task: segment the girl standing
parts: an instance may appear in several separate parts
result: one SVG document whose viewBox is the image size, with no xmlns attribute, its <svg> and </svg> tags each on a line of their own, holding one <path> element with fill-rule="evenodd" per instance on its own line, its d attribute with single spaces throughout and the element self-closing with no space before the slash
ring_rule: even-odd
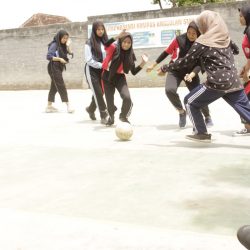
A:
<svg viewBox="0 0 250 250">
<path fill-rule="evenodd" d="M 196 87 L 200 84 L 200 79 L 198 74 L 200 70 L 200 66 L 196 66 L 195 68 L 181 68 L 169 71 L 167 75 L 165 88 L 165 92 L 169 100 L 179 113 L 179 127 L 184 128 L 186 124 L 186 112 L 181 103 L 177 90 L 180 84 L 183 80 L 190 91 Z M 175 61 L 179 58 L 184 57 L 194 42 L 200 34 L 199 30 L 194 21 L 193 21 L 188 25 L 187 32 L 181 35 L 176 37 L 171 43 L 162 53 L 156 60 L 155 63 L 147 68 L 147 72 L 151 72 L 155 66 L 161 62 L 169 55 L 171 55 L 171 59 L 170 63 Z M 202 112 L 205 118 L 206 125 L 210 127 L 214 125 L 213 124 L 208 107 L 207 105 L 206 107 L 202 108 Z"/>
<path fill-rule="evenodd" d="M 107 125 L 111 126 L 114 122 L 114 115 L 115 111 L 114 100 L 115 89 L 117 89 L 123 101 L 122 103 L 121 112 L 119 117 L 122 122 L 128 122 L 129 124 L 128 118 L 131 112 L 133 104 L 130 95 L 129 89 L 127 83 L 125 74 L 128 74 L 130 70 L 132 74 L 135 75 L 142 69 L 146 62 L 146 58 L 142 56 L 142 61 L 139 66 L 135 67 L 135 62 L 136 58 L 133 49 L 133 39 L 131 34 L 127 32 L 123 32 L 123 33 L 119 38 L 117 42 L 113 43 L 106 49 L 107 55 L 103 62 L 102 66 L 104 71 L 103 73 L 103 77 L 105 93 L 108 111 L 110 117 Z"/>
<path fill-rule="evenodd" d="M 48 46 L 47 60 L 49 60 L 48 68 L 48 72 L 50 76 L 51 80 L 51 84 L 50 89 L 48 96 L 48 104 L 46 110 L 47 113 L 55 112 L 59 111 L 52 105 L 54 102 L 56 93 L 58 92 L 60 96 L 62 101 L 66 104 L 68 113 L 73 113 L 75 110 L 70 107 L 69 103 L 67 91 L 63 78 L 62 74 L 65 69 L 66 71 L 66 65 L 69 61 L 67 55 L 70 51 L 66 44 L 69 38 L 69 34 L 64 30 L 60 30 L 55 36 L 52 42 Z"/>
<path fill-rule="evenodd" d="M 185 57 L 179 59 L 173 64 L 162 66 L 161 71 L 166 72 L 170 69 L 172 70 L 182 68 L 186 68 L 192 65 L 193 67 L 200 63 L 203 69 L 207 74 L 207 78 L 206 82 L 198 86 L 187 95 L 184 100 L 189 117 L 193 124 L 194 134 L 185 136 L 187 139 L 199 141 L 210 142 L 211 140 L 211 134 L 207 134 L 207 129 L 200 110 L 203 107 L 213 102 L 221 97 L 230 105 L 234 108 L 237 113 L 246 121 L 245 127 L 250 133 L 250 104 L 239 78 L 235 67 L 234 58 L 230 44 L 230 39 L 228 29 L 224 21 L 217 12 L 206 10 L 201 13 L 195 21 L 201 33 L 201 35 L 195 42 Z"/>
</svg>

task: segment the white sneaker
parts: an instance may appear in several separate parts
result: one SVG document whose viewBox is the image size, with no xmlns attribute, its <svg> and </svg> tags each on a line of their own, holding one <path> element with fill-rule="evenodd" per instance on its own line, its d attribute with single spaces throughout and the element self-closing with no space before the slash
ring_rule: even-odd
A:
<svg viewBox="0 0 250 250">
<path fill-rule="evenodd" d="M 47 106 L 45 112 L 48 113 L 53 113 L 58 112 L 58 109 L 54 108 L 56 107 L 51 106 Z"/>
<path fill-rule="evenodd" d="M 67 108 L 67 112 L 70 113 L 74 113 L 76 111 L 74 109 L 68 106 Z"/>
<path fill-rule="evenodd" d="M 248 129 L 244 128 L 240 130 L 235 132 L 233 135 L 234 136 L 250 136 L 250 131 Z"/>
</svg>

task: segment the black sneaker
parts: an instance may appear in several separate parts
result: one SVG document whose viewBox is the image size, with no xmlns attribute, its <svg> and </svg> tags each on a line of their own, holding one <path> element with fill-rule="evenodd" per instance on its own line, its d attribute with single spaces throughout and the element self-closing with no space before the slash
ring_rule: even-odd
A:
<svg viewBox="0 0 250 250">
<path fill-rule="evenodd" d="M 179 126 L 180 128 L 184 128 L 186 125 L 186 111 L 184 111 L 184 113 L 179 114 Z"/>
<path fill-rule="evenodd" d="M 120 121 L 129 123 L 130 124 L 129 120 L 126 118 L 120 117 L 120 119 L 119 117 Z"/>
<path fill-rule="evenodd" d="M 108 124 L 109 118 L 108 116 L 104 118 L 101 118 L 101 124 L 106 125 Z"/>
<path fill-rule="evenodd" d="M 187 135 L 186 138 L 187 139 L 195 141 L 204 142 L 211 142 L 211 134 L 196 134 L 192 135 Z"/>
<path fill-rule="evenodd" d="M 213 126 L 214 125 L 212 120 L 210 116 L 206 117 L 205 118 L 205 123 L 208 128 Z"/>
<path fill-rule="evenodd" d="M 108 112 L 105 110 L 106 111 L 101 111 L 101 124 L 107 125 L 109 118 Z"/>
<path fill-rule="evenodd" d="M 107 126 L 112 126 L 114 123 L 114 117 L 109 117 L 107 122 L 106 125 Z"/>
<path fill-rule="evenodd" d="M 95 113 L 90 111 L 88 106 L 87 108 L 86 106 L 86 109 L 85 109 L 89 115 L 90 119 L 92 120 L 96 120 L 96 118 Z"/>
</svg>

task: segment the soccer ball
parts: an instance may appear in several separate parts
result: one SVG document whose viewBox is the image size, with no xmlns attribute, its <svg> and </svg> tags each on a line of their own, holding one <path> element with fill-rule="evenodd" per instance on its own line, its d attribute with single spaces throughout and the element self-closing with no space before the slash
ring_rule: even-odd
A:
<svg viewBox="0 0 250 250">
<path fill-rule="evenodd" d="M 119 122 L 116 127 L 115 130 L 116 135 L 120 140 L 124 140 L 125 141 L 130 139 L 133 134 L 133 129 L 131 125 L 132 124 L 130 124 L 126 122 Z"/>
</svg>

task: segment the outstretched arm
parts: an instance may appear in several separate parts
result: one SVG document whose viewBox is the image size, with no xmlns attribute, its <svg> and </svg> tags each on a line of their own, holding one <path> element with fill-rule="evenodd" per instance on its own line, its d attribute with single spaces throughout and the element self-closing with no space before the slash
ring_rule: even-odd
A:
<svg viewBox="0 0 250 250">
<path fill-rule="evenodd" d="M 115 36 L 110 38 L 111 39 L 107 39 L 109 40 L 103 44 L 105 45 L 103 46 L 108 47 L 114 42 L 124 35 L 126 31 L 126 29 L 123 29 L 119 34 Z"/>
<path fill-rule="evenodd" d="M 152 65 L 148 66 L 146 71 L 149 72 L 150 72 L 161 62 L 165 59 L 168 55 L 173 54 L 174 50 L 176 50 L 178 47 L 179 46 L 176 37 L 170 44 L 160 55 L 155 61 Z"/>
<path fill-rule="evenodd" d="M 203 47 L 205 46 L 197 43 L 194 43 L 186 55 L 182 58 L 177 59 L 174 63 L 168 64 L 163 65 L 159 70 L 165 73 L 171 70 L 179 70 L 182 68 L 193 68 L 198 65 L 197 64 L 198 60 L 203 52 L 202 45 Z"/>
</svg>

